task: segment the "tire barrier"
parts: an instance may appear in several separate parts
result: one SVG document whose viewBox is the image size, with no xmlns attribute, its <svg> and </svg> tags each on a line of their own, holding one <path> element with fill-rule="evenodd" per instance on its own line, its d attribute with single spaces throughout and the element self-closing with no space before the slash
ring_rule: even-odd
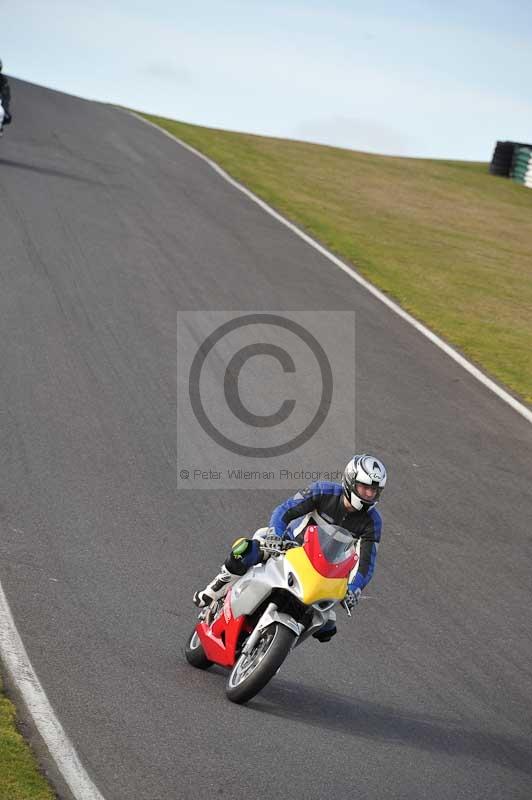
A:
<svg viewBox="0 0 532 800">
<path fill-rule="evenodd" d="M 490 166 L 490 173 L 492 174 L 504 176 L 509 176 L 512 166 L 514 147 L 514 143 L 507 141 L 497 141 Z"/>
<path fill-rule="evenodd" d="M 515 181 L 523 184 L 529 188 L 532 188 L 532 147 L 518 147 L 515 152 L 513 165 L 510 177 Z"/>
<path fill-rule="evenodd" d="M 507 177 L 532 189 L 532 144 L 519 143 L 510 141 L 497 141 L 490 166 L 489 170 L 491 174 L 500 176 Z"/>
</svg>

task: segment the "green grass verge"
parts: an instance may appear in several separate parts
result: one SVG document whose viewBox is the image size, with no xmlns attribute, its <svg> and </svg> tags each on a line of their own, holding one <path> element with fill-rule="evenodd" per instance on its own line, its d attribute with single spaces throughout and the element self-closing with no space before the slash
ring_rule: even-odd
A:
<svg viewBox="0 0 532 800">
<path fill-rule="evenodd" d="M 524 400 L 532 405 L 532 191 L 505 179 L 488 175 L 487 164 L 378 156 L 336 148 L 210 129 L 152 116 L 143 115 L 213 159 L 238 180 L 355 267 L 365 277 Z"/>
<path fill-rule="evenodd" d="M 40 772 L 32 752 L 17 729 L 15 722 L 15 708 L 2 691 L 2 685 L 0 680 L 0 800 L 54 800 L 56 796 Z"/>
</svg>

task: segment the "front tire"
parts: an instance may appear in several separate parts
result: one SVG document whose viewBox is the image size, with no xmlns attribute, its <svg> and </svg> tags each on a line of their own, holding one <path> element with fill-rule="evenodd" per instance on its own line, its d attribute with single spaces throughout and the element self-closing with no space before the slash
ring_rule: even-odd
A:
<svg viewBox="0 0 532 800">
<path fill-rule="evenodd" d="M 208 668 L 214 663 L 207 659 L 197 632 L 195 628 L 187 641 L 185 648 L 185 656 L 189 664 L 199 669 L 203 670 Z"/>
<path fill-rule="evenodd" d="M 274 623 L 264 629 L 258 642 L 249 654 L 242 654 L 233 668 L 226 687 L 226 694 L 230 701 L 237 703 L 245 703 L 261 691 L 276 673 L 286 658 L 292 647 L 296 637 L 295 633 L 280 623 Z"/>
</svg>

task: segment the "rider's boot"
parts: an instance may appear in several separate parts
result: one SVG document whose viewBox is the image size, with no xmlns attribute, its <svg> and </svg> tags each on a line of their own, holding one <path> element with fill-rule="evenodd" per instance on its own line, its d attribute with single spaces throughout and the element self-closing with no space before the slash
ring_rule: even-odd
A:
<svg viewBox="0 0 532 800">
<path fill-rule="evenodd" d="M 222 565 L 220 573 L 202 590 L 195 593 L 193 599 L 194 604 L 201 608 L 208 606 L 214 601 L 224 597 L 230 587 L 240 576 L 232 573 L 227 569 L 225 565 Z"/>
<path fill-rule="evenodd" d="M 329 611 L 328 619 L 322 627 L 317 631 L 312 634 L 314 638 L 318 639 L 321 643 L 329 642 L 332 637 L 336 635 L 337 631 L 336 624 L 336 614 L 333 610 Z"/>
<path fill-rule="evenodd" d="M 329 642 L 333 636 L 337 634 L 336 622 L 331 620 L 323 625 L 320 629 L 312 634 L 314 638 L 323 643 Z"/>
</svg>

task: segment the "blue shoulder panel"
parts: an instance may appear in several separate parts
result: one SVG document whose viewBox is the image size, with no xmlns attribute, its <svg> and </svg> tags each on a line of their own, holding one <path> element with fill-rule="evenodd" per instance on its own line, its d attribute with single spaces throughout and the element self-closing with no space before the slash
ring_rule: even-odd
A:
<svg viewBox="0 0 532 800">
<path fill-rule="evenodd" d="M 373 523 L 374 533 L 374 538 L 376 542 L 380 542 L 382 529 L 382 519 L 377 509 L 374 508 L 367 512 Z"/>
<path fill-rule="evenodd" d="M 368 513 L 372 523 L 372 529 L 371 533 L 374 540 L 361 538 L 361 557 L 363 547 L 366 551 L 359 564 L 359 569 L 349 587 L 352 591 L 362 590 L 369 582 L 374 574 L 377 555 L 377 545 L 380 541 L 382 528 L 382 518 L 377 510 L 373 508 Z M 360 568 L 365 566 L 365 572 Z"/>
<path fill-rule="evenodd" d="M 277 535 L 281 536 L 285 533 L 288 522 L 292 519 L 303 515 L 310 512 L 315 508 L 318 497 L 324 495 L 338 495 L 342 493 L 342 486 L 333 482 L 319 481 L 312 484 L 305 489 L 297 492 L 294 496 L 289 498 L 273 510 L 269 525 L 274 528 Z M 286 520 L 285 518 L 286 512 L 291 512 Z"/>
<path fill-rule="evenodd" d="M 371 552 L 367 571 L 365 575 L 359 570 L 356 574 L 353 581 L 349 585 L 349 589 L 355 592 L 359 590 L 363 590 L 369 582 L 374 574 L 377 551 L 376 542 L 371 542 Z"/>
<path fill-rule="evenodd" d="M 334 482 L 326 481 L 319 481 L 312 485 L 315 487 L 319 487 L 318 493 L 322 495 L 333 495 L 338 496 L 343 494 L 343 489 L 342 485 Z"/>
</svg>

